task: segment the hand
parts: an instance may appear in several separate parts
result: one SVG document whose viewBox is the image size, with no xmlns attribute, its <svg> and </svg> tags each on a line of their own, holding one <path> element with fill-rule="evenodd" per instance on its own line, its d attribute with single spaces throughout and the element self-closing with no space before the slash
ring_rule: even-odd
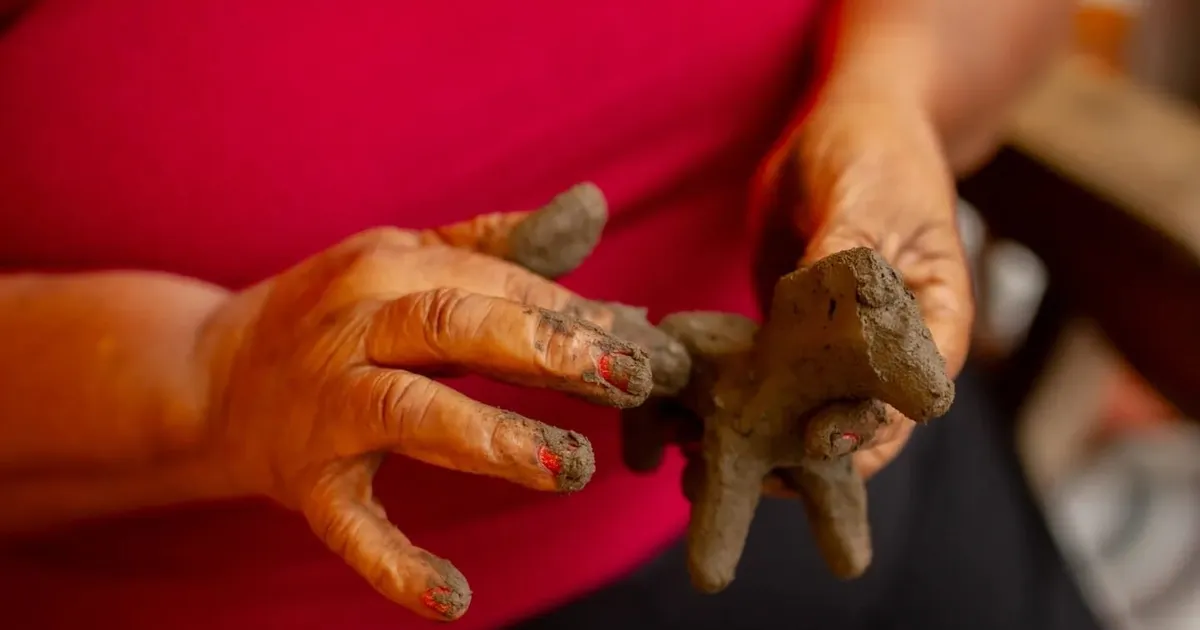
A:
<svg viewBox="0 0 1200 630">
<path fill-rule="evenodd" d="M 799 184 L 799 202 L 790 210 L 793 229 L 806 244 L 801 264 L 807 264 L 841 250 L 862 246 L 874 248 L 898 271 L 916 295 L 924 318 L 953 378 L 961 370 L 967 354 L 974 312 L 969 270 L 957 228 L 954 182 L 932 123 L 921 108 L 900 99 L 853 99 L 830 92 L 819 101 L 791 141 L 789 162 L 796 170 L 779 174 L 783 177 L 795 177 Z M 891 409 L 891 422 L 879 430 L 873 442 L 854 454 L 855 467 L 868 478 L 888 464 L 901 451 L 915 424 Z"/>
<path fill-rule="evenodd" d="M 223 482 L 240 493 L 265 495 L 304 514 L 316 534 L 384 595 L 430 619 L 455 619 L 465 612 L 471 596 L 465 579 L 451 564 L 415 546 L 391 524 L 372 492 L 372 478 L 386 453 L 397 453 L 445 468 L 503 478 L 536 490 L 567 492 L 583 488 L 595 467 L 591 448 L 585 437 L 471 400 L 430 376 L 467 370 L 521 385 L 554 388 L 609 406 L 628 407 L 641 403 L 652 389 L 646 353 L 606 332 L 612 313 L 523 268 L 478 252 L 492 252 L 523 261 L 509 246 L 515 238 L 535 232 L 523 215 L 493 215 L 431 233 L 378 229 L 360 234 L 233 298 L 205 330 L 201 343 L 202 366 L 210 380 L 210 457 Z M 541 268 L 565 272 L 588 252 L 575 249 L 576 261 Z"/>
</svg>

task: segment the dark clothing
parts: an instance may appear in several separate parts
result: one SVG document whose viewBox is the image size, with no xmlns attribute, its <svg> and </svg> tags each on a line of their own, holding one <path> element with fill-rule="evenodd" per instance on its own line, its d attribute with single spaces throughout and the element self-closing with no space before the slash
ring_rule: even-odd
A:
<svg viewBox="0 0 1200 630">
<path fill-rule="evenodd" d="M 806 630 L 910 629 L 922 630 L 1100 630 L 1069 574 L 1025 483 L 1008 428 L 998 418 L 977 378 L 961 377 L 956 403 L 948 416 L 917 430 L 903 454 L 869 484 L 876 560 L 868 573 L 859 580 L 843 583 L 832 578 L 819 559 L 799 503 L 768 499 L 760 508 L 734 583 L 723 593 L 710 596 L 695 592 L 689 584 L 682 541 L 623 581 L 520 626 L 518 630 L 629 630 L 633 629 L 744 630 L 799 628 Z"/>
</svg>

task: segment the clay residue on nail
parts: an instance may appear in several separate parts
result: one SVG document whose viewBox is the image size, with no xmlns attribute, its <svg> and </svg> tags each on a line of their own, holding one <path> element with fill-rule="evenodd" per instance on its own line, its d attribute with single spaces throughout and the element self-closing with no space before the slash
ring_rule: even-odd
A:
<svg viewBox="0 0 1200 630">
<path fill-rule="evenodd" d="M 578 433 L 546 426 L 542 430 L 543 444 L 561 460 L 561 467 L 556 477 L 557 489 L 564 494 L 581 490 L 590 480 L 595 471 L 595 456 L 589 440 L 584 436 Z"/>
<path fill-rule="evenodd" d="M 599 402 L 620 408 L 629 408 L 642 404 L 652 391 L 654 384 L 648 355 L 638 347 L 602 341 L 596 347 L 595 368 L 587 370 L 581 375 L 584 381 L 600 386 L 600 394 L 593 398 Z"/>
<path fill-rule="evenodd" d="M 607 221 L 608 213 L 607 202 L 598 187 L 590 183 L 582 183 L 557 196 L 546 206 L 530 215 L 513 229 L 509 237 L 507 259 L 545 277 L 556 278 L 577 268 L 596 247 Z"/>
<path fill-rule="evenodd" d="M 594 317 L 596 312 L 606 312 L 611 318 L 611 334 L 622 341 L 628 342 L 649 354 L 649 368 L 653 386 L 653 396 L 668 396 L 676 394 L 686 386 L 691 369 L 690 357 L 683 345 L 649 322 L 647 309 L 634 307 L 615 302 L 597 302 L 579 298 L 567 306 L 568 312 Z"/>
<path fill-rule="evenodd" d="M 580 337 L 592 343 L 592 366 L 580 375 L 582 381 L 597 386 L 575 394 L 596 403 L 621 408 L 630 408 L 643 403 L 654 387 L 649 355 L 637 345 L 622 340 L 590 321 L 547 309 L 531 307 L 525 311 L 529 314 L 538 313 L 538 326 L 551 331 L 551 335 L 568 339 L 583 333 Z M 546 343 L 536 340 L 534 346 L 541 352 L 545 351 Z"/>
<path fill-rule="evenodd" d="M 650 370 L 653 382 L 653 393 L 657 396 L 669 396 L 679 393 L 687 384 L 691 369 L 691 359 L 683 344 L 648 322 L 646 309 L 637 308 L 614 302 L 609 302 L 602 305 L 612 310 L 614 316 L 612 330 L 614 336 L 637 345 L 650 356 Z"/>
<path fill-rule="evenodd" d="M 425 604 L 449 620 L 457 619 L 465 613 L 471 602 L 472 593 L 465 578 L 460 571 L 449 562 L 436 556 L 423 552 L 422 554 L 426 562 L 438 577 L 427 582 L 422 598 Z"/>
</svg>

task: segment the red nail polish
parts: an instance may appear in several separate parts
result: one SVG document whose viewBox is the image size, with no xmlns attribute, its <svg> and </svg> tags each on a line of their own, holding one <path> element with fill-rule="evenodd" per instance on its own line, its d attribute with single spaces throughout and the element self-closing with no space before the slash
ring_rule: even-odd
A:
<svg viewBox="0 0 1200 630">
<path fill-rule="evenodd" d="M 629 393 L 629 368 L 627 364 L 631 359 L 622 355 L 616 356 L 606 353 L 601 355 L 597 361 L 597 370 L 601 378 L 623 392 Z"/>
<path fill-rule="evenodd" d="M 444 586 L 440 586 L 429 589 L 422 594 L 421 599 L 422 603 L 427 607 L 441 615 L 446 616 L 450 611 L 450 604 L 445 596 L 451 595 L 450 589 Z"/>
<path fill-rule="evenodd" d="M 544 444 L 538 448 L 537 455 L 539 463 L 548 471 L 555 475 L 561 474 L 562 468 L 562 459 L 555 453 L 546 446 Z"/>
<path fill-rule="evenodd" d="M 835 454 L 847 454 L 852 452 L 860 446 L 861 439 L 857 434 L 850 432 L 844 432 L 834 436 L 832 446 Z"/>
</svg>

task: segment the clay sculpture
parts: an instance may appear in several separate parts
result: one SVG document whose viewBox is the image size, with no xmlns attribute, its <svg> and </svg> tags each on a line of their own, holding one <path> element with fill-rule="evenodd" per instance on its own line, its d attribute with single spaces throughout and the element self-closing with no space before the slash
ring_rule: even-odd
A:
<svg viewBox="0 0 1200 630">
<path fill-rule="evenodd" d="M 766 477 L 774 475 L 803 499 L 814 536 L 832 572 L 840 578 L 855 578 L 868 568 L 872 556 L 864 483 L 851 466 L 851 453 L 867 445 L 889 417 L 887 404 L 916 422 L 926 422 L 947 412 L 955 391 L 914 298 L 898 274 L 874 250 L 859 248 L 837 253 L 779 279 L 764 326 L 744 317 L 714 311 L 670 314 L 656 327 L 648 322 L 645 309 L 581 299 L 568 307 L 569 315 L 594 316 L 599 305 L 611 312 L 613 333 L 649 352 L 653 383 L 651 398 L 643 406 L 622 412 L 624 455 L 628 467 L 642 471 L 656 468 L 669 442 L 697 445 L 684 472 L 684 490 L 693 504 L 688 543 L 690 572 L 697 587 L 706 592 L 721 591 L 733 578 Z M 520 223 L 490 252 L 551 278 L 577 267 L 596 245 L 607 220 L 607 205 L 598 187 L 580 183 L 538 211 L 516 218 Z"/>
<path fill-rule="evenodd" d="M 869 566 L 872 554 L 864 483 L 852 466 L 850 454 L 870 443 L 877 429 L 888 421 L 888 405 L 916 422 L 926 422 L 947 412 L 955 390 L 913 296 L 897 273 L 874 250 L 860 248 L 839 252 L 779 280 L 763 327 L 738 315 L 710 312 L 676 313 L 665 318 L 657 327 L 685 347 L 691 361 L 688 376 L 655 374 L 655 381 L 687 382 L 678 394 L 653 397 L 645 406 L 627 411 L 623 421 L 626 463 L 636 470 L 656 467 L 668 440 L 688 442 L 689 435 L 668 435 L 665 429 L 681 411 L 702 420 L 699 451 L 684 471 L 683 489 L 693 503 L 688 540 L 689 567 L 695 586 L 705 592 L 719 592 L 732 581 L 766 477 L 773 474 L 801 496 L 820 550 L 833 573 L 844 580 L 858 576 Z M 663 370 L 682 363 L 659 361 Z"/>
</svg>

